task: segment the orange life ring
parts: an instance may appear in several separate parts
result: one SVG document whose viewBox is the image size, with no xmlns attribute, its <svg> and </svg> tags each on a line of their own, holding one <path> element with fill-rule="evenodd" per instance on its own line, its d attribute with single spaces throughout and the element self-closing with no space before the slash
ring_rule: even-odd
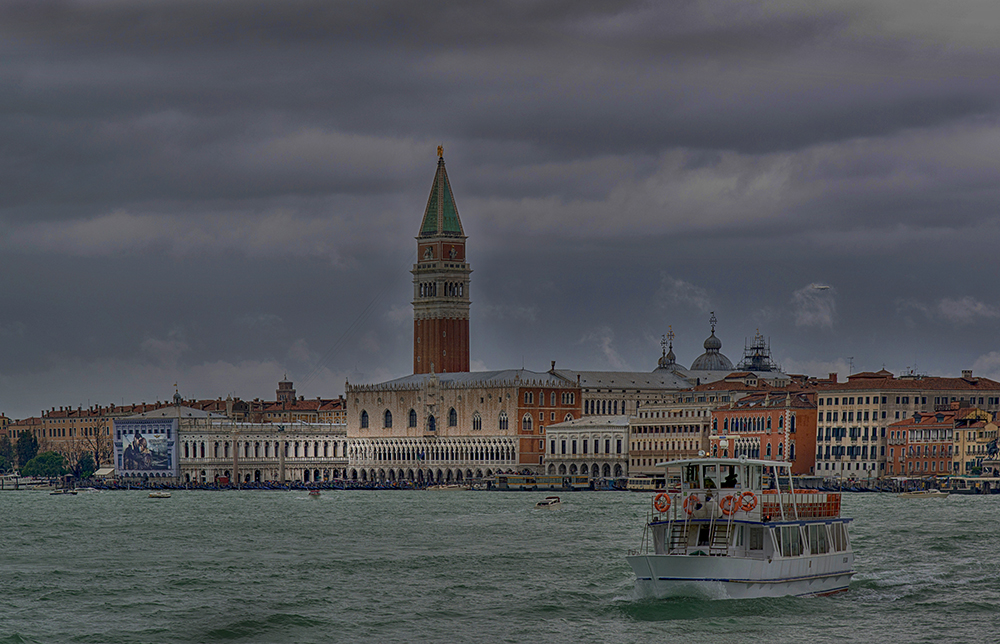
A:
<svg viewBox="0 0 1000 644">
<path fill-rule="evenodd" d="M 745 511 L 748 512 L 756 508 L 758 501 L 756 495 L 750 491 L 744 491 L 740 497 L 740 508 Z"/>
<path fill-rule="evenodd" d="M 685 512 L 690 516 L 696 508 L 694 506 L 701 502 L 695 494 L 691 494 L 684 500 L 683 504 L 683 508 Z"/>
<path fill-rule="evenodd" d="M 656 511 L 660 513 L 665 513 L 669 511 L 671 504 L 670 497 L 665 493 L 660 492 L 654 497 L 653 506 Z"/>
<path fill-rule="evenodd" d="M 740 509 L 740 504 L 736 496 L 732 495 L 728 495 L 722 499 L 720 503 L 720 507 L 724 515 L 729 516 L 733 514 Z"/>
</svg>

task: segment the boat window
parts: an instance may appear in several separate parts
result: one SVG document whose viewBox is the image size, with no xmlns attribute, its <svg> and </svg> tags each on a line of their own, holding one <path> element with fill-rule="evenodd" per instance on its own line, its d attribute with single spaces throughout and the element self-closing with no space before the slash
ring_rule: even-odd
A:
<svg viewBox="0 0 1000 644">
<path fill-rule="evenodd" d="M 723 471 L 725 472 L 725 476 L 722 481 L 721 488 L 733 488 L 738 487 L 739 481 L 737 471 L 737 466 L 733 465 L 729 465 L 727 466 L 723 466 Z"/>
<path fill-rule="evenodd" d="M 717 481 L 719 480 L 718 473 L 718 466 L 714 464 L 704 466 L 704 487 L 708 489 L 717 487 Z"/>
<path fill-rule="evenodd" d="M 754 527 L 752 526 L 748 528 L 749 532 L 749 550 L 764 550 L 764 527 Z"/>
<path fill-rule="evenodd" d="M 814 525 L 808 526 L 809 534 L 809 549 L 812 554 L 823 554 L 829 552 L 829 547 L 826 528 L 826 525 Z"/>
<path fill-rule="evenodd" d="M 684 481 L 689 487 L 696 488 L 701 488 L 700 481 L 698 474 L 698 465 L 689 465 L 684 468 Z"/>
<path fill-rule="evenodd" d="M 770 530 L 773 538 L 774 544 L 774 548 L 775 552 L 781 552 L 781 533 L 780 528 L 775 528 Z"/>
<path fill-rule="evenodd" d="M 834 551 L 847 551 L 847 537 L 845 527 L 843 523 L 836 523 L 831 525 L 831 529 L 833 540 Z"/>
<path fill-rule="evenodd" d="M 801 538 L 801 534 L 798 526 L 785 526 L 780 528 L 781 539 L 780 537 L 782 556 L 789 557 L 802 555 L 803 550 L 803 546 Z"/>
</svg>

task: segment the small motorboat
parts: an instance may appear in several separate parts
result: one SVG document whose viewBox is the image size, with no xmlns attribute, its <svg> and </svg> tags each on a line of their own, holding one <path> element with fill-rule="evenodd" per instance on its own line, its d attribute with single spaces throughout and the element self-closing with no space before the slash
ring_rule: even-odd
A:
<svg viewBox="0 0 1000 644">
<path fill-rule="evenodd" d="M 900 498 L 944 498 L 949 496 L 949 492 L 944 492 L 934 488 L 926 490 L 915 490 L 901 493 L 897 495 Z"/>
<path fill-rule="evenodd" d="M 308 496 L 313 497 L 320 497 L 321 495 L 320 491 L 316 489 L 315 489 L 308 491 Z"/>
<path fill-rule="evenodd" d="M 77 495 L 77 491 L 74 489 L 64 488 L 66 489 L 58 489 L 50 492 L 50 495 Z"/>
<path fill-rule="evenodd" d="M 549 496 L 543 500 L 536 503 L 535 506 L 536 509 L 553 509 L 557 508 L 561 506 L 561 499 L 557 496 Z"/>
<path fill-rule="evenodd" d="M 171 493 L 163 491 L 154 491 L 149 493 L 148 498 L 171 498 Z"/>
</svg>

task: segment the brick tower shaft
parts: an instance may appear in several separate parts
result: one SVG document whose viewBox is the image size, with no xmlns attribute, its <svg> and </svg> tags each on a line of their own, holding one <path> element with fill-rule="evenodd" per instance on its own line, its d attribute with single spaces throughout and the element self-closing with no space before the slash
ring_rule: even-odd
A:
<svg viewBox="0 0 1000 644">
<path fill-rule="evenodd" d="M 414 289 L 414 349 L 413 374 L 455 372 L 468 372 L 470 366 L 469 343 L 469 311 L 470 307 L 469 286 L 471 270 L 466 260 L 466 240 L 448 178 L 440 147 L 438 165 L 417 240 L 417 262 L 412 269 Z"/>
</svg>

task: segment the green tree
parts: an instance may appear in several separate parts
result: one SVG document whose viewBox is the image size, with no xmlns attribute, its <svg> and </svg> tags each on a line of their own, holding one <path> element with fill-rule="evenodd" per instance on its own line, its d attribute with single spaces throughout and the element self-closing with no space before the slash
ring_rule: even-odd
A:
<svg viewBox="0 0 1000 644">
<path fill-rule="evenodd" d="M 94 461 L 93 456 L 90 452 L 84 452 L 78 459 L 74 469 L 74 473 L 77 478 L 83 479 L 90 478 L 97 469 Z"/>
<path fill-rule="evenodd" d="M 15 464 L 15 454 L 13 444 L 8 436 L 5 433 L 0 439 L 0 471 L 7 471 L 13 468 Z"/>
<path fill-rule="evenodd" d="M 30 431 L 24 430 L 19 435 L 15 448 L 18 466 L 22 467 L 38 455 L 38 443 L 37 439 Z"/>
<path fill-rule="evenodd" d="M 21 469 L 22 476 L 45 477 L 56 477 L 61 476 L 66 473 L 65 460 L 63 456 L 56 452 L 51 451 L 47 452 L 43 452 L 27 462 Z"/>
</svg>

